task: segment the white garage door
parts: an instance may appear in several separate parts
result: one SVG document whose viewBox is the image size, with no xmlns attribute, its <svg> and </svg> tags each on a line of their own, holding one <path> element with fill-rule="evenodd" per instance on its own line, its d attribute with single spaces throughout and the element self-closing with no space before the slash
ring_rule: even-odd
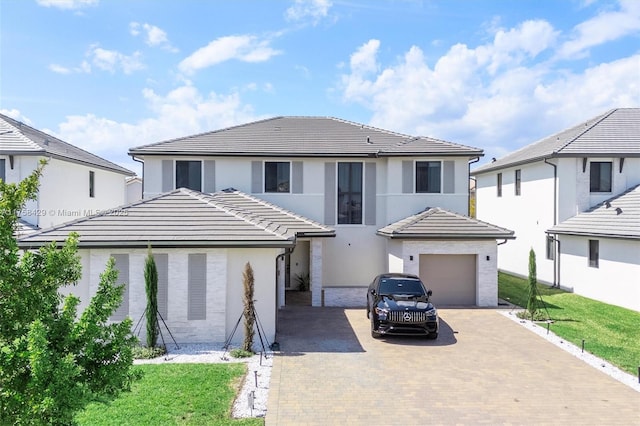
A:
<svg viewBox="0 0 640 426">
<path fill-rule="evenodd" d="M 420 256 L 419 275 L 427 287 L 433 291 L 432 300 L 436 306 L 453 305 L 462 305 L 471 306 L 476 305 L 476 255 L 457 255 L 424 254 Z"/>
</svg>

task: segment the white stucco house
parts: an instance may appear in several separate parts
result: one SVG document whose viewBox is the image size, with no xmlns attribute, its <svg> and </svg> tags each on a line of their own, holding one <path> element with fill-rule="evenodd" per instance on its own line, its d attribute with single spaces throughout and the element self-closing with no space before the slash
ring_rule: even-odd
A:
<svg viewBox="0 0 640 426">
<path fill-rule="evenodd" d="M 125 179 L 135 174 L 127 169 L 0 113 L 0 179 L 8 183 L 18 182 L 30 175 L 37 167 L 41 159 L 45 159 L 49 162 L 44 169 L 40 182 L 40 190 L 36 200 L 29 201 L 21 213 L 21 233 L 53 226 L 126 203 L 125 188 Z"/>
<path fill-rule="evenodd" d="M 433 291 L 433 301 L 440 306 L 497 306 L 497 246 L 514 238 L 513 231 L 468 217 L 469 201 L 469 165 L 483 154 L 479 149 L 425 137 L 415 137 L 330 117 L 279 117 L 133 148 L 128 153 L 143 164 L 143 200 L 123 207 L 127 215 L 98 216 L 20 239 L 21 246 L 26 249 L 61 238 L 73 229 L 81 233 L 80 244 L 90 272 L 77 289 L 89 297 L 98 273 L 109 255 L 128 255 L 128 261 L 116 256 L 122 275 L 129 280 L 129 315 L 141 315 L 143 294 L 142 267 L 148 240 L 156 253 L 166 255 L 167 286 L 166 311 L 182 341 L 224 341 L 241 311 L 241 272 L 247 260 L 256 268 L 257 309 L 270 339 L 274 338 L 277 310 L 286 304 L 285 291 L 296 287 L 296 276 L 309 275 L 312 306 L 365 306 L 367 285 L 378 274 L 391 271 L 419 274 Z M 194 282 L 206 289 L 206 306 L 196 320 L 189 316 L 189 287 Z M 156 226 L 149 230 L 136 212 L 147 209 Z M 193 198 L 223 211 L 224 215 L 193 206 Z M 247 230 L 230 221 L 230 217 L 257 233 L 247 241 Z M 195 258 L 205 266 L 206 274 L 194 264 Z M 175 206 L 165 211 L 168 199 Z"/>
<path fill-rule="evenodd" d="M 537 276 L 539 281 L 565 288 L 595 299 L 640 311 L 640 241 L 637 186 L 640 182 L 640 108 L 621 108 L 612 110 L 527 146 L 504 157 L 475 169 L 472 173 L 477 178 L 477 218 L 515 230 L 519 238 L 506 248 L 500 248 L 498 269 L 523 276 L 527 275 L 529 249 L 533 248 L 537 256 Z"/>
</svg>

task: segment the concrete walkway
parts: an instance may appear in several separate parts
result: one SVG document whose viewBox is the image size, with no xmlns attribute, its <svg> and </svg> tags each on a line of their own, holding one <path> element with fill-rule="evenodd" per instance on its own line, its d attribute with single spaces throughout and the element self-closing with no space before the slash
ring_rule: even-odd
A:
<svg viewBox="0 0 640 426">
<path fill-rule="evenodd" d="M 495 311 L 487 309 L 442 309 L 440 337 L 436 341 L 401 337 L 372 340 L 364 309 L 317 308 L 289 306 L 280 311 L 277 339 L 282 350 L 274 359 L 266 420 L 266 425 L 373 425 L 475 424 L 640 425 L 640 393 L 612 379 Z"/>
</svg>

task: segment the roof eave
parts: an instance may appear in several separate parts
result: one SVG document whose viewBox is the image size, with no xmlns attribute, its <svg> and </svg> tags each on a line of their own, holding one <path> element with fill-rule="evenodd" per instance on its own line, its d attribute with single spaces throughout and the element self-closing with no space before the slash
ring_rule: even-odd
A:
<svg viewBox="0 0 640 426">
<path fill-rule="evenodd" d="M 628 234 L 626 235 L 614 234 L 591 232 L 585 231 L 583 232 L 577 231 L 551 230 L 546 231 L 547 234 L 562 235 L 582 237 L 606 238 L 617 239 L 636 240 L 640 240 L 640 235 L 632 235 Z"/>
<path fill-rule="evenodd" d="M 78 241 L 78 248 L 82 249 L 105 248 L 148 248 L 150 244 L 154 248 L 254 248 L 290 248 L 295 246 L 295 242 L 291 240 L 281 241 L 181 241 L 154 241 L 147 240 L 143 241 Z M 18 241 L 18 247 L 23 250 L 31 250 L 40 248 L 49 245 L 53 241 Z M 56 246 L 61 247 L 64 245 L 64 241 L 56 242 Z"/>
<path fill-rule="evenodd" d="M 394 239 L 410 239 L 433 240 L 464 240 L 469 241 L 474 240 L 478 240 L 515 239 L 516 237 L 512 234 L 502 235 L 504 234 L 497 234 L 477 235 L 471 236 L 447 234 L 433 235 L 402 233 L 389 233 L 377 232 L 377 235 Z"/>
</svg>

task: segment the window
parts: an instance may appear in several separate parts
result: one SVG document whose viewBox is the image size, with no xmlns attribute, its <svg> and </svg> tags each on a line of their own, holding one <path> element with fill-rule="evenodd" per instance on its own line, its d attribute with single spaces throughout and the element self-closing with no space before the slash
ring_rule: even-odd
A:
<svg viewBox="0 0 640 426">
<path fill-rule="evenodd" d="M 183 187 L 197 191 L 201 191 L 202 185 L 202 178 L 201 161 L 176 161 L 176 188 L 180 188 Z"/>
<path fill-rule="evenodd" d="M 187 320 L 206 320 L 206 254 L 188 254 L 188 293 Z"/>
<path fill-rule="evenodd" d="M 287 193 L 290 192 L 290 162 L 265 162 L 264 168 L 265 176 L 265 192 Z"/>
<path fill-rule="evenodd" d="M 115 261 L 114 269 L 118 272 L 117 277 L 116 285 L 124 285 L 124 289 L 123 298 L 121 303 L 111 316 L 111 320 L 116 321 L 123 321 L 129 314 L 129 254 L 112 254 L 111 256 Z"/>
<path fill-rule="evenodd" d="M 520 196 L 521 194 L 521 171 L 522 170 L 519 169 L 515 170 L 515 194 L 516 196 Z"/>
<path fill-rule="evenodd" d="M 347 163 L 338 163 L 338 205 L 337 209 L 338 219 L 338 224 L 362 224 L 363 167 L 362 163 L 352 162 Z"/>
<path fill-rule="evenodd" d="M 93 171 L 89 171 L 89 197 L 94 198 L 95 196 L 95 172 Z"/>
<path fill-rule="evenodd" d="M 0 159 L 0 180 L 5 181 L 6 181 L 6 171 L 5 167 L 6 167 L 5 163 L 5 159 Z"/>
<path fill-rule="evenodd" d="M 546 239 L 546 259 L 550 260 L 554 260 L 555 258 L 555 240 L 553 236 L 549 235 L 548 235 Z"/>
<path fill-rule="evenodd" d="M 497 197 L 502 197 L 502 173 L 498 173 L 497 176 Z"/>
<path fill-rule="evenodd" d="M 612 192 L 612 162 L 590 162 L 590 192 Z"/>
<path fill-rule="evenodd" d="M 597 240 L 589 240 L 589 267 L 598 268 L 599 266 L 599 241 Z"/>
<path fill-rule="evenodd" d="M 416 193 L 441 193 L 441 162 L 437 161 L 416 161 Z"/>
</svg>

